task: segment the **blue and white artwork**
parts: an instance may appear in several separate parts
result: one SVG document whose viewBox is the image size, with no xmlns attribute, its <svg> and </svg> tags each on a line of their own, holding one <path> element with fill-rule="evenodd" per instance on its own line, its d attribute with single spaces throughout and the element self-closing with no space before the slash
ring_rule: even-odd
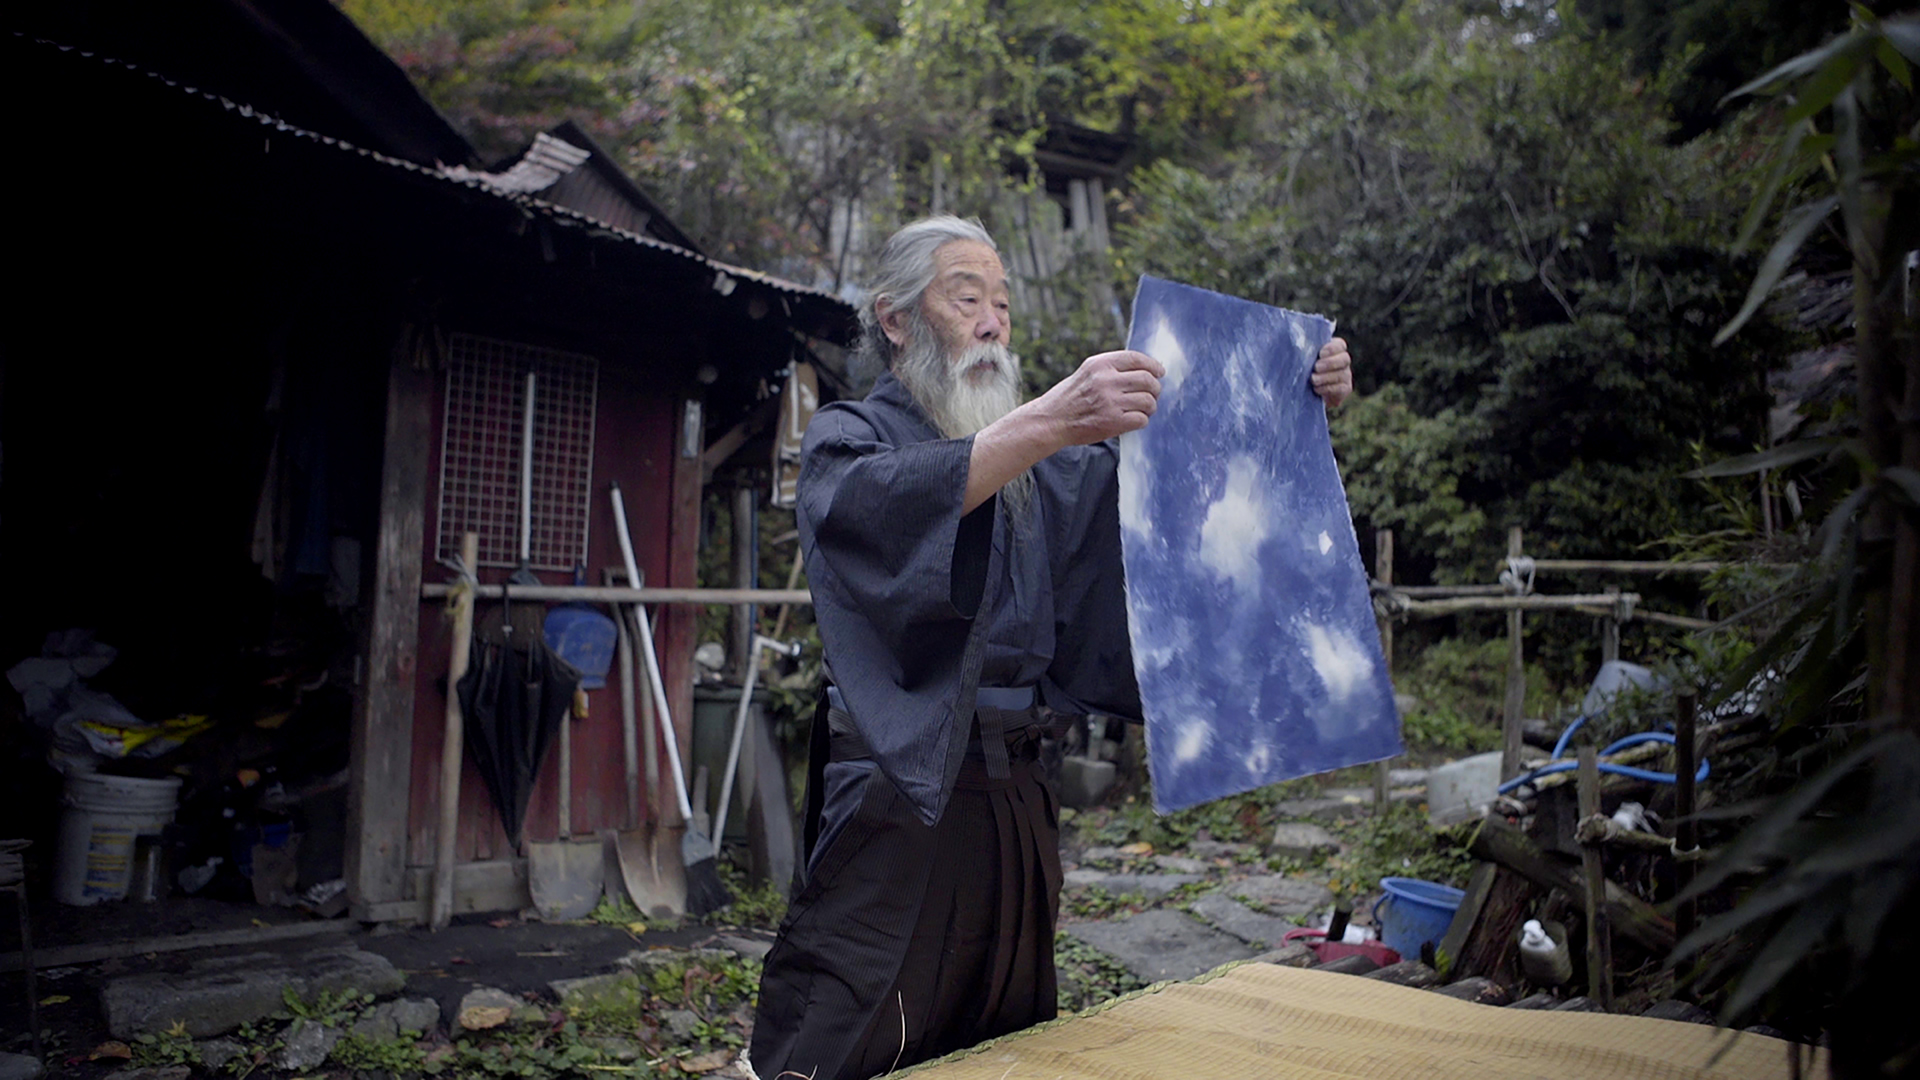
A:
<svg viewBox="0 0 1920 1080">
<path fill-rule="evenodd" d="M 1135 300 L 1128 347 L 1151 355 L 1167 368 L 1157 411 L 1146 428 L 1120 437 L 1120 511 L 1134 664 L 1141 692 L 1156 810 L 1169 812 L 1295 777 L 1390 757 L 1402 752 L 1399 725 L 1358 545 L 1332 449 L 1324 406 L 1308 385 L 1312 364 L 1334 330 L 1331 321 L 1144 276 Z"/>
</svg>

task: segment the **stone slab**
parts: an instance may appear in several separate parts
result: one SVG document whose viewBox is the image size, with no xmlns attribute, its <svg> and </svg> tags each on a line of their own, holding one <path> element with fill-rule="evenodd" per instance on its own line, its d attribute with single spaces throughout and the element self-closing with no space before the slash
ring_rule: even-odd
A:
<svg viewBox="0 0 1920 1080">
<path fill-rule="evenodd" d="M 1320 854 L 1337 852 L 1342 844 L 1323 826 L 1310 822 L 1281 822 L 1277 824 L 1268 850 L 1274 855 L 1298 859 L 1310 859 Z"/>
<path fill-rule="evenodd" d="M 1199 859 L 1185 856 L 1171 855 L 1156 855 L 1153 860 L 1155 865 L 1164 872 L 1178 874 L 1206 874 L 1211 868 L 1207 863 Z"/>
<path fill-rule="evenodd" d="M 284 1036 L 284 1045 L 274 1057 L 275 1064 L 282 1069 L 299 1072 L 315 1068 L 325 1061 L 343 1034 L 336 1028 L 304 1020 L 297 1020 Z"/>
<path fill-rule="evenodd" d="M 1069 934 L 1119 961 L 1141 980 L 1152 982 L 1193 978 L 1226 963 L 1253 957 L 1257 952 L 1230 935 L 1214 929 L 1178 911 L 1156 909 L 1125 919 L 1077 924 L 1065 928 Z"/>
<path fill-rule="evenodd" d="M 189 1035 L 200 1039 L 222 1034 L 284 1008 L 284 989 L 309 1002 L 323 992 L 363 991 L 381 997 L 403 989 L 406 978 L 384 957 L 349 946 L 310 950 L 290 960 L 270 953 L 205 959 L 182 974 L 155 973 L 118 977 L 101 987 L 101 1008 L 113 1037 L 124 1040 L 143 1034 L 164 1032 L 176 1022 L 183 1022 Z"/>
<path fill-rule="evenodd" d="M 1297 926 L 1288 920 L 1259 913 L 1221 893 L 1210 893 L 1194 900 L 1189 906 L 1193 913 L 1219 929 L 1256 948 L 1269 949 L 1278 948 L 1284 935 Z"/>
<path fill-rule="evenodd" d="M 29 1055 L 23 1054 L 0 1052 L 0 1080 L 37 1080 L 46 1073 L 43 1064 L 37 1059 Z"/>
<path fill-rule="evenodd" d="M 1264 875 L 1245 879 L 1228 887 L 1227 891 L 1234 897 L 1266 910 L 1270 914 L 1285 916 L 1303 916 L 1333 904 L 1333 893 L 1322 883 L 1279 875 Z"/>
<path fill-rule="evenodd" d="M 1444 987 L 1437 988 L 1434 992 L 1466 1002 L 1497 1007 L 1507 1006 L 1512 999 L 1506 989 L 1483 976 L 1474 976 L 1463 979 Z"/>
<path fill-rule="evenodd" d="M 1418 960 L 1403 960 L 1368 973 L 1365 977 L 1398 985 L 1416 988 L 1428 988 L 1437 986 L 1441 981 L 1441 977 L 1437 971 Z"/>
<path fill-rule="evenodd" d="M 1560 1004 L 1560 999 L 1550 993 L 1544 992 L 1539 992 L 1511 1003 L 1508 1008 L 1523 1010 L 1552 1010 Z"/>
<path fill-rule="evenodd" d="M 1207 840 L 1194 840 L 1187 845 L 1187 853 L 1192 857 L 1205 860 L 1211 860 L 1224 858 L 1237 860 L 1254 853 L 1256 849 L 1253 845 L 1244 843 Z"/>
<path fill-rule="evenodd" d="M 1204 880 L 1201 876 L 1190 874 L 1146 874 L 1112 873 L 1098 870 L 1081 869 L 1067 872 L 1063 881 L 1067 888 L 1099 887 L 1112 895 L 1137 894 L 1151 900 L 1164 898 L 1180 887 Z"/>
</svg>

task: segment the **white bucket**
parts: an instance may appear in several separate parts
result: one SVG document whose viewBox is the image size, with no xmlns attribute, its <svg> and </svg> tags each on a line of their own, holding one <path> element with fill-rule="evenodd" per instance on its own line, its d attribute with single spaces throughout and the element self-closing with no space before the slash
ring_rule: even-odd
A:
<svg viewBox="0 0 1920 1080">
<path fill-rule="evenodd" d="M 66 779 L 52 886 L 53 898 L 69 905 L 86 905 L 125 898 L 130 883 L 136 837 L 158 835 L 173 819 L 181 782 L 180 778 L 148 779 L 91 774 L 71 774 Z"/>
</svg>

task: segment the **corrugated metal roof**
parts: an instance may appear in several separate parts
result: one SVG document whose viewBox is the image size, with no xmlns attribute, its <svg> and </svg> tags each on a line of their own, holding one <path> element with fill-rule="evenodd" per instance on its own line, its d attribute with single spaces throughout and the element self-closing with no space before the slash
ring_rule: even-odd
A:
<svg viewBox="0 0 1920 1080">
<path fill-rule="evenodd" d="M 545 190 L 570 173 L 591 156 L 591 152 L 544 133 L 539 133 L 525 154 L 504 172 L 493 173 L 456 166 L 443 166 L 442 171 L 453 179 L 474 181 L 493 190 L 509 194 L 532 194 Z"/>
<path fill-rule="evenodd" d="M 710 283 L 717 293 L 730 295 L 741 279 L 806 300 L 829 303 L 852 319 L 855 310 L 845 300 L 831 292 L 799 284 L 761 272 L 720 262 L 688 249 L 653 238 L 517 190 L 500 178 L 511 175 L 525 160 L 501 174 L 482 173 L 460 166 L 437 165 L 428 167 L 292 124 L 274 115 L 209 90 L 189 86 L 136 63 L 100 55 L 95 52 L 13 31 L 13 36 L 52 49 L 133 71 L 190 97 L 215 104 L 235 116 L 251 120 L 276 133 L 305 140 L 413 174 L 480 192 L 559 223 L 584 227 L 590 234 L 610 237 L 682 259 L 714 275 Z M 541 135 L 537 139 L 548 139 L 543 168 L 565 160 L 567 152 L 588 153 L 560 140 Z M 532 168 L 514 184 L 532 181 Z"/>
</svg>

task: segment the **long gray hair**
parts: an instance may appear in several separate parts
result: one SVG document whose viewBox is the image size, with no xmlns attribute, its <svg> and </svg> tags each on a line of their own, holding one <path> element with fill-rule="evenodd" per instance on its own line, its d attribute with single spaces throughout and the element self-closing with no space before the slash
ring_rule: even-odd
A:
<svg viewBox="0 0 1920 1080">
<path fill-rule="evenodd" d="M 881 316 L 888 311 L 905 311 L 916 316 L 922 297 L 934 278 L 936 251 L 947 243 L 958 241 L 977 241 L 998 252 L 992 237 L 977 219 L 965 219 L 951 215 L 936 215 L 912 222 L 891 235 L 880 252 L 871 289 L 859 312 L 862 335 L 854 360 L 859 373 L 876 377 L 881 370 L 891 368 L 900 353 L 881 325 Z"/>
</svg>

